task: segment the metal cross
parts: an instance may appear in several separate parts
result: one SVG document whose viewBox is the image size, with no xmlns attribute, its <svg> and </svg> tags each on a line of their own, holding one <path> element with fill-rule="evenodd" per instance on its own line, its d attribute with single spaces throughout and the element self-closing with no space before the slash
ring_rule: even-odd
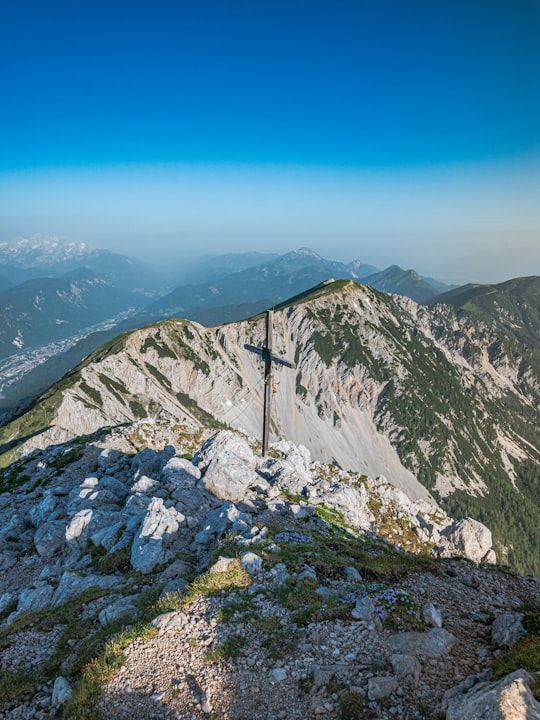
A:
<svg viewBox="0 0 540 720">
<path fill-rule="evenodd" d="M 272 384 L 272 363 L 276 363 L 292 369 L 296 369 L 296 364 L 278 356 L 272 354 L 273 310 L 268 310 L 266 317 L 266 341 L 261 349 L 245 343 L 244 348 L 260 356 L 264 362 L 264 399 L 263 422 L 262 449 L 262 454 L 264 457 L 268 449 L 269 431 L 270 427 Z"/>
</svg>

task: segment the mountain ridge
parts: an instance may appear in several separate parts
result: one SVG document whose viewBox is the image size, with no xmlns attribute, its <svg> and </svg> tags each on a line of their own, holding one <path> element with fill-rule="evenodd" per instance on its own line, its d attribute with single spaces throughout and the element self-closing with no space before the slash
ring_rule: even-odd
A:
<svg viewBox="0 0 540 720">
<path fill-rule="evenodd" d="M 486 324 L 443 305 L 421 306 L 406 298 L 389 296 L 350 280 L 317 287 L 313 292 L 276 312 L 275 351 L 298 362 L 297 372 L 279 371 L 273 431 L 309 446 L 315 458 L 372 475 L 386 475 L 408 492 L 435 492 L 449 508 L 470 509 L 485 522 L 493 517 L 498 548 L 519 564 L 530 562 L 524 553 L 525 536 L 531 548 L 540 544 L 535 528 L 527 526 L 527 533 L 518 538 L 515 523 L 501 520 L 497 494 L 510 508 L 524 503 L 531 518 L 540 517 L 534 489 L 539 481 L 534 472 L 540 458 L 537 430 L 539 381 L 527 359 L 505 354 L 500 337 Z M 121 336 L 91 355 L 85 362 L 45 395 L 35 409 L 1 429 L 0 440 L 13 458 L 14 437 L 30 436 L 26 449 L 66 441 L 71 435 L 92 432 L 102 426 L 166 414 L 193 425 L 224 422 L 256 433 L 261 418 L 261 372 L 256 359 L 242 349 L 245 342 L 259 346 L 263 336 L 262 318 L 209 329 L 183 320 L 160 322 Z"/>
</svg>

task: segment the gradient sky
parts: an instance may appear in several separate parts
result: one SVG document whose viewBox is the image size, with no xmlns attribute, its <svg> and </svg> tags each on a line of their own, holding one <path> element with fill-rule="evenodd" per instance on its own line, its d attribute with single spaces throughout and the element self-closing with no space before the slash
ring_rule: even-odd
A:
<svg viewBox="0 0 540 720">
<path fill-rule="evenodd" d="M 56 235 L 145 257 L 254 249 L 281 252 L 306 244 L 330 258 L 346 260 L 356 257 L 380 267 L 395 263 L 450 280 L 500 281 L 513 275 L 540 274 L 540 2 L 536 0 L 311 0 L 242 0 L 65 2 L 20 0 L 0 9 L 0 240 L 37 233 Z"/>
</svg>

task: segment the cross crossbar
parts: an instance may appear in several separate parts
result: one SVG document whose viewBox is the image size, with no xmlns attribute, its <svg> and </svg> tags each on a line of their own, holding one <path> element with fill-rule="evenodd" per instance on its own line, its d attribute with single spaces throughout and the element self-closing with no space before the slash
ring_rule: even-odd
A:
<svg viewBox="0 0 540 720">
<path fill-rule="evenodd" d="M 244 348 L 262 358 L 264 362 L 264 401 L 263 420 L 262 453 L 264 458 L 268 449 L 271 409 L 272 379 L 272 364 L 275 363 L 293 369 L 297 368 L 295 363 L 275 355 L 272 352 L 273 316 L 273 310 L 268 310 L 266 317 L 266 339 L 262 349 L 245 343 Z"/>
</svg>

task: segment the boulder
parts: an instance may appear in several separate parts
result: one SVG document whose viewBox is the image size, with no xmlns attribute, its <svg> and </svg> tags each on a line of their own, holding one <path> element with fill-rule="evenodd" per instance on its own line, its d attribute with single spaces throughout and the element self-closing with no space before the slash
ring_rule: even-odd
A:
<svg viewBox="0 0 540 720">
<path fill-rule="evenodd" d="M 35 588 L 29 588 L 25 589 L 20 593 L 19 600 L 17 607 L 17 614 L 21 614 L 28 611 L 35 611 L 45 609 L 51 605 L 54 592 L 54 588 L 47 583 L 38 583 Z"/>
<path fill-rule="evenodd" d="M 70 571 L 67 571 L 63 573 L 58 586 L 53 596 L 53 606 L 60 606 L 91 588 L 114 589 L 123 584 L 118 576 L 104 576 L 94 575 L 82 576 Z"/>
<path fill-rule="evenodd" d="M 174 632 L 182 627 L 187 622 L 187 618 L 186 614 L 179 610 L 162 614 L 157 617 L 151 622 L 151 626 L 158 629 L 160 635 Z"/>
<path fill-rule="evenodd" d="M 389 639 L 389 643 L 395 653 L 404 654 L 412 654 L 416 656 L 423 656 L 435 658 L 441 657 L 451 650 L 451 649 L 457 641 L 456 637 L 442 628 L 434 628 L 426 632 L 405 632 L 392 635 Z"/>
<path fill-rule="evenodd" d="M 47 521 L 55 510 L 57 505 L 57 498 L 50 494 L 45 494 L 45 497 L 36 505 L 30 509 L 29 514 L 30 520 L 34 527 L 38 528 Z"/>
<path fill-rule="evenodd" d="M 421 616 L 422 620 L 425 624 L 430 625 L 434 627 L 441 628 L 442 626 L 442 616 L 440 610 L 432 603 L 426 603 L 421 610 Z"/>
<path fill-rule="evenodd" d="M 201 522 L 199 531 L 194 539 L 193 546 L 196 552 L 203 549 L 207 549 L 220 539 L 228 527 L 242 515 L 233 503 L 225 503 L 225 504 L 211 511 L 205 519 Z"/>
<path fill-rule="evenodd" d="M 506 613 L 497 616 L 492 626 L 492 641 L 495 645 L 502 646 L 510 646 L 516 643 L 522 637 L 527 633 L 522 625 L 523 615 L 521 614 Z"/>
<path fill-rule="evenodd" d="M 536 700 L 531 689 L 535 683 L 533 679 L 526 671 L 519 669 L 497 682 L 480 682 L 470 688 L 470 683 L 466 682 L 446 692 L 443 698 L 442 707 L 446 714 L 447 720 L 540 720 L 540 704 Z"/>
<path fill-rule="evenodd" d="M 99 613 L 98 618 L 101 625 L 105 626 L 122 618 L 132 621 L 136 619 L 138 615 L 138 610 L 136 604 L 138 596 L 132 595 L 133 596 L 121 597 L 117 601 L 106 607 Z"/>
<path fill-rule="evenodd" d="M 339 484 L 335 484 L 330 490 L 319 496 L 318 501 L 336 509 L 338 511 L 343 514 L 345 521 L 350 525 L 358 529 L 372 530 L 375 518 L 368 505 L 369 501 L 369 496 L 366 490 L 361 486 L 358 488 Z"/>
<path fill-rule="evenodd" d="M 144 574 L 150 573 L 156 566 L 165 563 L 170 556 L 167 545 L 171 543 L 180 526 L 177 512 L 174 507 L 166 508 L 161 498 L 153 498 L 144 517 L 139 530 L 134 539 L 131 554 L 131 566 Z"/>
<path fill-rule="evenodd" d="M 255 576 L 262 571 L 262 558 L 258 555 L 252 552 L 247 552 L 240 557 L 240 561 L 242 566 L 250 575 Z"/>
<path fill-rule="evenodd" d="M 369 678 L 368 683 L 368 698 L 372 701 L 377 701 L 388 697 L 397 690 L 398 684 L 397 678 L 393 676 L 378 676 L 376 677 Z"/>
<path fill-rule="evenodd" d="M 391 656 L 391 662 L 394 672 L 399 680 L 410 683 L 416 686 L 419 680 L 421 671 L 421 665 L 417 658 L 413 655 L 404 653 L 402 654 L 395 654 Z"/>
<path fill-rule="evenodd" d="M 173 493 L 179 489 L 183 490 L 189 488 L 193 488 L 201 477 L 201 472 L 198 467 L 188 460 L 180 457 L 171 457 L 161 470 L 160 480 L 170 493 Z"/>
<path fill-rule="evenodd" d="M 248 443 L 243 437 L 236 433 L 228 430 L 222 430 L 214 438 L 206 443 L 198 455 L 198 466 L 203 472 L 208 469 L 211 463 L 219 459 L 227 461 L 229 458 L 242 463 L 253 470 L 256 465 L 256 460 L 253 452 Z"/>
<path fill-rule="evenodd" d="M 440 557 L 450 557 L 461 556 L 478 563 L 488 560 L 493 563 L 492 538 L 491 531 L 483 524 L 471 518 L 465 518 L 454 522 L 440 533 L 440 544 L 435 550 Z"/>
<path fill-rule="evenodd" d="M 70 701 L 73 696 L 73 691 L 67 679 L 61 676 L 56 678 L 53 688 L 52 699 L 52 705 L 57 707 Z"/>
<path fill-rule="evenodd" d="M 237 501 L 244 498 L 250 486 L 256 484 L 259 477 L 247 462 L 241 457 L 228 452 L 215 457 L 208 466 L 201 482 L 205 490 L 221 500 Z"/>
<path fill-rule="evenodd" d="M 65 521 L 59 520 L 55 520 L 47 522 L 38 528 L 34 536 L 34 544 L 39 555 L 44 558 L 48 559 L 64 547 L 65 541 L 65 535 L 66 525 Z"/>
</svg>

